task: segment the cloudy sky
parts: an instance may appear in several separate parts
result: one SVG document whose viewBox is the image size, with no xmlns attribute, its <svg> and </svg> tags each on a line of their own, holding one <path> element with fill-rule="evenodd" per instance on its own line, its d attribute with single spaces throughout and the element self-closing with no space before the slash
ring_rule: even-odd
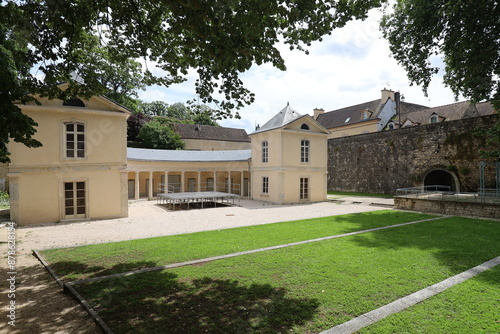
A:
<svg viewBox="0 0 500 334">
<path fill-rule="evenodd" d="M 322 108 L 328 111 L 373 100 L 380 98 L 381 89 L 386 88 L 401 92 L 407 102 L 420 104 L 433 107 L 455 102 L 453 94 L 442 83 L 442 72 L 435 76 L 425 97 L 420 87 L 410 85 L 405 72 L 390 55 L 388 43 L 383 39 L 378 27 L 381 14 L 378 10 L 372 10 L 367 20 L 350 22 L 346 27 L 333 31 L 332 35 L 325 37 L 322 42 L 316 42 L 309 48 L 310 54 L 306 55 L 300 51 L 290 51 L 287 46 L 279 46 L 288 71 L 281 71 L 267 64 L 253 67 L 241 76 L 245 86 L 256 95 L 255 103 L 240 110 L 241 119 L 229 119 L 218 122 L 223 126 L 243 128 L 249 133 L 253 132 L 256 124 L 262 125 L 289 103 L 291 107 L 301 114 L 311 113 L 314 108 Z M 146 101 L 162 100 L 170 104 L 195 99 L 194 88 L 194 74 L 188 82 L 167 88 L 159 87 L 150 87 L 139 94 L 139 98 Z M 442 61 L 437 57 L 430 60 L 437 65 Z"/>
</svg>

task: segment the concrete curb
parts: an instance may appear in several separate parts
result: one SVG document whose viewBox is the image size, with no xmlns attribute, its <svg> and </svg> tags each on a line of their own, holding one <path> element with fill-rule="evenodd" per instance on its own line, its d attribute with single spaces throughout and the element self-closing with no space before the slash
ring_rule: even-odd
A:
<svg viewBox="0 0 500 334">
<path fill-rule="evenodd" d="M 33 250 L 33 254 L 42 264 L 49 273 L 55 280 L 58 285 L 63 289 L 63 291 L 71 295 L 89 314 L 99 327 L 103 330 L 105 334 L 113 334 L 113 332 L 99 316 L 96 312 L 71 285 L 64 283 L 60 279 L 50 266 L 44 259 L 41 255 L 37 250 Z"/>
<path fill-rule="evenodd" d="M 461 273 L 409 295 L 401 298 L 393 302 L 343 323 L 320 333 L 321 334 L 347 334 L 354 333 L 387 317 L 403 310 L 442 292 L 479 274 L 500 264 L 500 256 L 499 256 Z"/>
</svg>

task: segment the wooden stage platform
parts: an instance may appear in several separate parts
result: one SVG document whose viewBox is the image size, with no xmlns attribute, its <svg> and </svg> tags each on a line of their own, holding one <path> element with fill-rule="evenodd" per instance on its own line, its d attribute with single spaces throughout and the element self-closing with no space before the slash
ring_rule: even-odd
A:
<svg viewBox="0 0 500 334">
<path fill-rule="evenodd" d="M 173 211 L 176 204 L 182 205 L 183 204 L 187 204 L 188 209 L 191 204 L 201 204 L 202 209 L 205 203 L 215 203 L 215 207 L 218 203 L 226 205 L 234 205 L 236 199 L 239 200 L 240 196 L 239 195 L 220 192 L 208 191 L 206 192 L 193 192 L 171 193 L 161 193 L 157 195 L 157 203 L 162 204 L 171 205 Z"/>
</svg>

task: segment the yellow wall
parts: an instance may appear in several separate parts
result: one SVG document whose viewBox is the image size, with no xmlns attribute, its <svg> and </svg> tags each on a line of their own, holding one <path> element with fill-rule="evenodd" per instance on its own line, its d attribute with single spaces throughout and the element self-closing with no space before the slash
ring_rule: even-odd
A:
<svg viewBox="0 0 500 334">
<path fill-rule="evenodd" d="M 366 133 L 377 132 L 377 128 L 378 120 L 374 120 L 372 121 L 368 121 L 340 127 L 329 129 L 331 133 L 328 137 L 328 139 L 341 137 L 361 134 Z"/>
<path fill-rule="evenodd" d="M 11 153 L 11 162 L 8 167 L 9 189 L 11 196 L 11 219 L 22 225 L 52 223 L 66 220 L 63 183 L 73 181 L 86 181 L 86 215 L 81 219 L 98 219 L 128 216 L 126 163 L 126 122 L 129 112 L 103 98 L 93 98 L 85 102 L 87 108 L 62 106 L 62 101 L 41 99 L 42 105 L 19 105 L 23 113 L 34 119 L 38 124 L 34 137 L 44 145 L 39 148 L 30 148 L 11 141 L 8 146 Z M 64 150 L 64 123 L 68 121 L 85 123 L 85 157 L 76 159 L 66 158 Z"/>
<path fill-rule="evenodd" d="M 310 117 L 300 119 L 282 128 L 251 134 L 252 146 L 252 195 L 253 199 L 277 203 L 319 202 L 326 199 L 327 147 L 327 131 L 318 127 Z M 305 200 L 299 197 L 300 178 L 309 178 L 309 197 Z M 301 162 L 301 140 L 309 140 L 309 162 Z M 268 163 L 262 163 L 262 143 L 264 139 L 268 141 L 269 152 Z M 267 195 L 262 192 L 263 184 L 263 177 L 269 177 L 269 191 Z M 310 130 L 301 130 L 301 126 L 304 122 L 310 126 Z"/>
</svg>

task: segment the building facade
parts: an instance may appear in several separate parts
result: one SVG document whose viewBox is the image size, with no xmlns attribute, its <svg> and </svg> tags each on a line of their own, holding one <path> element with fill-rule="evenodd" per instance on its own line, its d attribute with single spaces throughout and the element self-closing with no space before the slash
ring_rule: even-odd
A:
<svg viewBox="0 0 500 334">
<path fill-rule="evenodd" d="M 31 104 L 19 105 L 23 113 L 29 116 L 38 123 L 37 131 L 34 137 L 44 145 L 39 148 L 28 148 L 22 144 L 11 141 L 8 146 L 11 161 L 7 166 L 7 177 L 9 186 L 11 219 L 20 225 L 50 223 L 62 221 L 124 217 L 128 215 L 127 189 L 126 120 L 129 114 L 128 110 L 103 97 L 94 97 L 88 100 L 73 99 L 69 101 L 53 100 L 37 97 L 42 105 Z"/>
</svg>

